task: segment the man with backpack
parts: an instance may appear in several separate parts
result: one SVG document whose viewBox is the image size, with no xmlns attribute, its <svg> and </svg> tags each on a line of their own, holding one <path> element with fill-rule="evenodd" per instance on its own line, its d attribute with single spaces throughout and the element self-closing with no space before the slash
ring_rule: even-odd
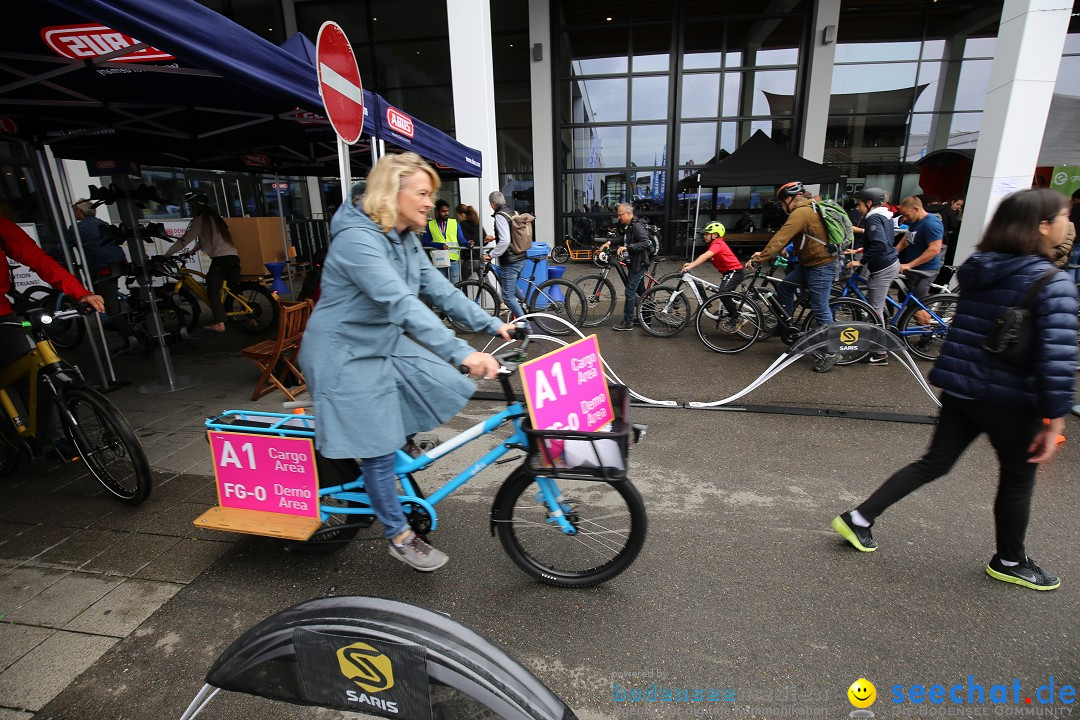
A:
<svg viewBox="0 0 1080 720">
<path fill-rule="evenodd" d="M 601 251 L 608 249 L 614 241 L 615 248 L 621 248 L 628 256 L 628 275 L 626 280 L 624 310 L 622 323 L 614 325 L 612 329 L 618 331 L 628 331 L 633 329 L 636 317 L 635 311 L 638 299 L 644 292 L 644 276 L 648 266 L 650 246 L 650 236 L 644 220 L 635 218 L 632 206 L 628 203 L 620 203 L 616 209 L 620 225 L 617 238 L 613 241 L 606 242 L 600 247 Z"/>
<path fill-rule="evenodd" d="M 527 248 L 520 250 L 523 230 L 519 230 L 518 250 L 513 247 L 512 224 L 515 219 L 519 219 L 518 227 L 522 224 L 519 220 L 533 220 L 532 215 L 520 216 L 506 205 L 505 195 L 498 191 L 494 191 L 489 194 L 489 204 L 493 211 L 495 235 L 486 237 L 488 251 L 483 257 L 484 261 L 494 260 L 499 266 L 503 302 L 515 318 L 520 318 L 525 314 L 518 300 L 520 294 L 523 300 L 523 294 L 517 287 L 527 256 Z M 529 239 L 531 243 L 531 227 Z"/>
<path fill-rule="evenodd" d="M 799 263 L 786 277 L 778 289 L 778 296 L 789 314 L 793 312 L 795 287 L 802 284 L 807 288 L 812 312 L 821 325 L 832 324 L 833 316 L 829 304 L 831 287 L 836 278 L 836 259 L 829 251 L 829 236 L 822 218 L 801 182 L 793 181 L 780 186 L 776 194 L 780 209 L 787 214 L 787 220 L 773 236 L 762 251 L 754 253 L 746 264 L 748 268 L 771 260 L 792 241 Z M 821 373 L 827 372 L 841 359 L 839 354 L 818 354 L 812 370 Z"/>
</svg>

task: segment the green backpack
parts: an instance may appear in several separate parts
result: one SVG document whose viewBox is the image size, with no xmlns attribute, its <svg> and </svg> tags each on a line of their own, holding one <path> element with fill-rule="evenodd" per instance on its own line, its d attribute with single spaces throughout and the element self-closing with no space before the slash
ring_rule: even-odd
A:
<svg viewBox="0 0 1080 720">
<path fill-rule="evenodd" d="M 854 233 L 850 219 L 846 211 L 836 202 L 829 200 L 812 201 L 811 206 L 821 219 L 826 230 L 826 240 L 812 238 L 823 244 L 830 256 L 841 256 L 845 250 L 853 248 L 854 244 Z"/>
</svg>

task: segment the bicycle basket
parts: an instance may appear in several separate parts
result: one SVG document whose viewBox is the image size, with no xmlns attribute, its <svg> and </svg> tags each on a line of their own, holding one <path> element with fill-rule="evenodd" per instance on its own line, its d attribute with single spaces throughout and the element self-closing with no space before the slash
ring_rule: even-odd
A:
<svg viewBox="0 0 1080 720">
<path fill-rule="evenodd" d="M 529 439 L 529 451 L 528 464 L 530 472 L 541 477 L 608 480 L 620 479 L 626 477 L 631 426 L 629 419 L 629 391 L 624 385 L 610 385 L 609 389 L 615 417 L 608 430 L 587 432 L 558 429 L 537 430 L 532 428 L 528 419 L 523 424 L 523 429 Z"/>
</svg>

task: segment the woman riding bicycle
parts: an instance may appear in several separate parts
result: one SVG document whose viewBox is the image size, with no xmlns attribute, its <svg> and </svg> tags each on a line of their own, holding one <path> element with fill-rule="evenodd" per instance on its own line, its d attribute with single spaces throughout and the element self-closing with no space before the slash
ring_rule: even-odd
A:
<svg viewBox="0 0 1080 720">
<path fill-rule="evenodd" d="M 79 302 L 85 302 L 98 312 L 104 312 L 104 300 L 100 295 L 90 292 L 72 275 L 41 249 L 27 233 L 10 220 L 0 217 L 0 266 L 5 272 L 0 273 L 0 322 L 14 321 L 13 309 L 7 295 L 11 287 L 10 272 L 6 272 L 9 257 L 33 270 L 43 280 Z M 0 324 L 0 369 L 5 368 L 33 349 L 34 344 L 23 328 Z"/>
<path fill-rule="evenodd" d="M 213 323 L 204 326 L 216 332 L 224 332 L 226 315 L 221 296 L 223 283 L 227 282 L 234 287 L 240 282 L 240 261 L 227 224 L 217 211 L 208 205 L 207 194 L 199 192 L 189 192 L 184 197 L 192 212 L 193 218 L 183 236 L 167 249 L 165 256 L 171 256 L 196 240 L 196 249 L 200 249 L 211 257 L 211 264 L 206 276 L 207 282 L 207 293 L 213 315 Z"/>
<path fill-rule="evenodd" d="M 449 559 L 412 532 L 399 504 L 394 467 L 395 454 L 411 434 L 433 429 L 453 417 L 471 397 L 476 387 L 456 370 L 464 365 L 472 376 L 494 377 L 500 365 L 490 354 L 478 352 L 454 334 L 425 303 L 433 304 L 477 331 L 509 338 L 514 325 L 503 324 L 472 302 L 431 265 L 414 231 L 425 226 L 440 181 L 434 170 L 414 152 L 382 157 L 368 176 L 362 210 L 347 202 L 337 210 L 331 224 L 332 242 L 323 268 L 320 299 L 306 327 L 300 362 L 312 393 L 318 425 L 315 445 L 327 458 L 352 458 L 361 460 L 365 488 L 376 516 L 383 525 L 391 555 L 420 571 L 434 571 Z"/>
</svg>

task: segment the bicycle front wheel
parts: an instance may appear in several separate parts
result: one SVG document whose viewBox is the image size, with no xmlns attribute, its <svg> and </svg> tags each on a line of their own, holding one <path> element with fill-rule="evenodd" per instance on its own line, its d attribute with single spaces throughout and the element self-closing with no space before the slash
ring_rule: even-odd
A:
<svg viewBox="0 0 1080 720">
<path fill-rule="evenodd" d="M 230 317 L 236 320 L 238 329 L 245 334 L 256 335 L 265 333 L 276 327 L 279 315 L 279 306 L 273 294 L 261 284 L 249 281 L 240 283 L 234 288 L 229 288 L 230 292 L 226 293 L 223 306 L 226 313 L 244 313 Z M 238 298 L 250 308 L 250 313 L 246 312 L 244 306 L 236 299 Z"/>
<path fill-rule="evenodd" d="M 587 315 L 582 327 L 593 327 L 601 325 L 609 319 L 614 311 L 617 300 L 616 290 L 612 282 L 601 274 L 588 274 L 579 278 L 576 283 L 584 294 L 587 307 Z"/>
<path fill-rule="evenodd" d="M 956 314 L 959 296 L 943 293 L 935 295 L 924 301 L 925 311 L 916 304 L 909 308 L 900 319 L 897 327 L 909 350 L 918 357 L 928 360 L 935 360 L 939 357 L 944 340 Z M 927 316 L 921 319 L 918 315 Z"/>
<path fill-rule="evenodd" d="M 191 332 L 198 328 L 201 311 L 198 299 L 189 288 L 181 288 L 177 293 L 163 297 L 159 301 L 164 330 L 172 334 L 179 334 L 180 330 L 185 329 Z"/>
<path fill-rule="evenodd" d="M 500 301 L 491 287 L 476 280 L 467 280 L 457 283 L 457 287 L 470 301 L 474 303 L 486 314 L 497 317 Z M 462 322 L 455 319 L 447 313 L 440 311 L 445 320 L 458 332 L 475 332 L 472 328 Z"/>
<path fill-rule="evenodd" d="M 750 347 L 760 336 L 763 323 L 761 312 L 753 300 L 747 295 L 730 292 L 721 292 L 713 295 L 706 299 L 699 308 L 695 317 L 695 325 L 699 337 L 706 346 L 716 352 L 731 354 L 740 352 Z"/>
<path fill-rule="evenodd" d="M 560 510 L 576 531 L 568 535 L 553 521 L 554 517 L 536 478 L 519 468 L 507 480 L 493 509 L 495 528 L 506 553 L 526 573 L 544 583 L 560 587 L 590 587 L 610 580 L 632 564 L 644 544 L 647 528 L 647 518 L 644 504 L 639 493 L 629 480 L 606 482 L 598 480 L 545 480 L 558 490 Z"/>
<path fill-rule="evenodd" d="M 120 412 L 100 393 L 85 387 L 75 387 L 66 392 L 63 400 L 65 412 L 61 413 L 63 424 L 80 456 L 96 479 L 116 498 L 128 504 L 139 505 L 149 496 L 151 489 L 151 477 L 149 464 L 136 436 Z"/>
<path fill-rule="evenodd" d="M 683 289 L 661 285 L 655 285 L 643 294 L 638 305 L 638 319 L 642 327 L 648 334 L 658 337 L 670 337 L 681 331 L 689 322 L 691 315 L 691 309 Z"/>
<path fill-rule="evenodd" d="M 548 335 L 566 335 L 571 333 L 573 328 L 581 327 L 588 316 L 588 308 L 584 294 L 578 286 L 570 281 L 559 279 L 553 279 L 541 283 L 531 297 L 529 303 L 532 312 L 543 313 L 560 318 L 565 322 L 545 317 L 531 318 L 533 322 Z"/>
</svg>

